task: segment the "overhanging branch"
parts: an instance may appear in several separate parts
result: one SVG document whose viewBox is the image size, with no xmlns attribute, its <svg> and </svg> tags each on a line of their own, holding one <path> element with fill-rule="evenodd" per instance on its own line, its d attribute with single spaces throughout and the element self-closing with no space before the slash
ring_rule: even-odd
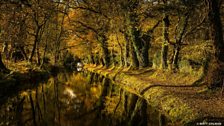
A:
<svg viewBox="0 0 224 126">
<path fill-rule="evenodd" d="M 98 31 L 94 28 L 80 21 L 74 21 L 74 22 L 79 24 L 84 27 L 92 31 L 97 34 L 98 34 Z"/>
<path fill-rule="evenodd" d="M 86 42 L 84 43 L 83 43 L 71 46 L 68 46 L 61 49 L 58 51 L 61 51 L 72 48 L 83 45 L 88 44 L 90 42 Z"/>
</svg>

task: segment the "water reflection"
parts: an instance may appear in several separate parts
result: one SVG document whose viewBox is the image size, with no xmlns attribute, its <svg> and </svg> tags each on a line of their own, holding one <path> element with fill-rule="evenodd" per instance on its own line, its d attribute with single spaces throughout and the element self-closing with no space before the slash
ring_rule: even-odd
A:
<svg viewBox="0 0 224 126">
<path fill-rule="evenodd" d="M 37 87 L 24 91 L 22 91 L 13 98 L 9 98 L 7 102 L 1 106 L 0 111 L 0 126 L 17 126 L 64 126 L 99 126 L 136 125 L 140 126 L 151 125 L 148 120 L 150 120 L 147 112 L 148 107 L 146 101 L 140 98 L 135 95 L 127 93 L 122 89 L 117 86 L 113 85 L 110 80 L 101 76 L 97 74 L 84 72 L 80 72 L 76 73 L 61 73 L 55 77 L 51 77 L 46 83 L 42 83 Z M 154 122 L 159 122 L 159 117 L 158 120 Z"/>
<path fill-rule="evenodd" d="M 85 66 L 80 62 L 78 62 L 76 66 L 77 67 L 77 71 L 82 71 L 83 70 L 83 66 Z"/>
<path fill-rule="evenodd" d="M 69 96 L 71 100 L 72 99 L 77 97 L 77 96 L 70 87 L 65 87 L 64 94 Z"/>
</svg>

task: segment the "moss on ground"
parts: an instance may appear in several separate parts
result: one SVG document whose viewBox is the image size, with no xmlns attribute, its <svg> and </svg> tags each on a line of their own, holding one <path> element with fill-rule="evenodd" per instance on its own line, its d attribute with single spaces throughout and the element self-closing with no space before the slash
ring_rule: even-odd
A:
<svg viewBox="0 0 224 126">
<path fill-rule="evenodd" d="M 104 75 L 105 75 L 111 79 L 113 79 L 114 83 L 120 86 L 125 90 L 129 92 L 137 95 L 143 98 L 153 107 L 154 107 L 168 117 L 175 124 L 179 124 L 183 125 L 191 123 L 198 119 L 203 117 L 212 115 L 212 117 L 219 117 L 224 114 L 221 111 L 224 110 L 224 106 L 216 106 L 218 110 L 222 110 L 217 112 L 213 111 L 214 107 L 212 103 L 206 101 L 208 92 L 207 88 L 203 86 L 195 87 L 192 84 L 200 78 L 200 70 L 197 74 L 185 73 L 173 73 L 168 71 L 156 70 L 150 70 L 143 72 L 137 70 L 133 71 L 135 72 L 118 70 L 115 68 L 112 70 L 103 69 L 88 65 L 84 67 L 89 71 Z M 216 103 L 222 104 L 223 101 L 213 100 L 215 106 Z M 216 95 L 211 97 L 217 97 Z M 199 110 L 198 106 L 201 107 Z"/>
</svg>

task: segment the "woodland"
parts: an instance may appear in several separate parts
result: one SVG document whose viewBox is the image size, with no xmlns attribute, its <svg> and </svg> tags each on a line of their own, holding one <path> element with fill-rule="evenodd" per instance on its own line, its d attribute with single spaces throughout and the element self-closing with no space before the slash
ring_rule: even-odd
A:
<svg viewBox="0 0 224 126">
<path fill-rule="evenodd" d="M 56 71 L 55 66 L 62 66 L 69 69 L 75 67 L 77 62 L 81 62 L 86 66 L 93 66 L 111 70 L 120 69 L 133 72 L 138 71 L 153 70 L 157 75 L 152 79 L 160 81 L 162 77 L 165 82 L 170 83 L 190 81 L 191 84 L 204 85 L 209 89 L 223 88 L 224 82 L 224 43 L 223 38 L 224 4 L 222 0 L 0 0 L 0 37 L 1 51 L 0 60 L 1 80 L 4 81 L 9 75 L 27 73 L 37 70 L 48 70 L 54 73 Z"/>
<path fill-rule="evenodd" d="M 201 74 L 201 80 L 210 87 L 218 87 L 222 86 L 223 78 L 224 47 L 223 36 L 223 4 L 222 0 L 46 0 L 0 0 L 0 21 L 1 19 L 0 29 L 1 49 L 0 66 L 2 73 L 6 73 L 10 71 L 10 63 L 11 65 L 11 71 L 20 65 L 13 66 L 12 64 L 22 62 L 22 65 L 27 67 L 42 67 L 46 64 L 59 65 L 64 65 L 72 59 L 81 59 L 83 63 L 88 64 L 102 65 L 107 68 L 112 67 L 120 67 L 132 70 L 148 68 L 153 68 L 167 71 L 171 71 L 175 73 L 182 72 L 186 72 L 190 74 L 195 71 Z"/>
<path fill-rule="evenodd" d="M 223 97 L 224 91 L 224 34 L 223 30 L 224 20 L 224 0 L 0 0 L 0 98 L 0 106 L 4 101 L 2 97 L 8 92 L 15 93 L 15 90 L 21 86 L 28 81 L 35 83 L 35 81 L 43 81 L 50 74 L 54 76 L 63 69 L 75 71 L 78 63 L 84 64 L 84 68 L 88 71 L 100 70 L 99 74 L 113 74 L 116 76 L 120 74 L 120 82 L 127 82 L 126 87 L 140 90 L 142 96 L 149 89 L 154 86 L 164 86 L 174 88 L 167 91 L 172 92 L 176 92 L 184 100 L 189 98 L 189 104 L 194 107 L 200 106 L 203 110 L 216 113 L 212 105 L 216 106 L 220 113 L 223 112 L 223 100 L 217 101 L 217 95 Z M 196 95 L 198 99 L 200 103 L 193 99 Z M 202 103 L 210 98 L 210 102 Z M 147 85 L 148 82 L 156 85 Z M 177 90 L 173 87 L 182 87 Z M 201 92 L 205 92 L 206 95 L 200 94 Z M 15 88 L 9 88 L 11 86 Z"/>
</svg>

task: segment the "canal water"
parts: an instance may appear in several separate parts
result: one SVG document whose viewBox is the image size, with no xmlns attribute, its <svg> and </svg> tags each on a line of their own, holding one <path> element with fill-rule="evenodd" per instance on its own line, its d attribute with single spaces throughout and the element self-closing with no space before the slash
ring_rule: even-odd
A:
<svg viewBox="0 0 224 126">
<path fill-rule="evenodd" d="M 17 92 L 13 95 L 7 98 L 0 107 L 0 126 L 150 126 L 169 125 L 163 115 L 160 114 L 146 103 L 146 101 L 133 94 L 126 92 L 121 88 L 113 83 L 108 79 L 93 73 L 83 72 L 75 72 L 71 73 L 65 72 L 50 78 L 44 82 L 39 83 L 30 89 L 25 89 Z"/>
</svg>

